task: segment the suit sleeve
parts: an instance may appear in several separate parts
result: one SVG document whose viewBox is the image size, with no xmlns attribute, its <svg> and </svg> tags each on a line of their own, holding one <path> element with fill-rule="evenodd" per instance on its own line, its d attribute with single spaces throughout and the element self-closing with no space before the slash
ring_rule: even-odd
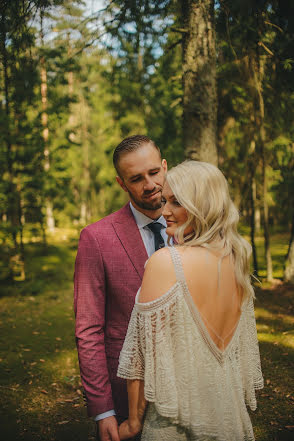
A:
<svg viewBox="0 0 294 441">
<path fill-rule="evenodd" d="M 108 411 L 114 409 L 105 351 L 104 340 L 105 310 L 105 275 L 103 262 L 97 241 L 90 231 L 86 228 L 81 233 L 75 265 L 74 286 L 74 306 L 76 318 L 76 341 L 82 382 L 87 400 L 88 416 L 94 416 Z"/>
</svg>

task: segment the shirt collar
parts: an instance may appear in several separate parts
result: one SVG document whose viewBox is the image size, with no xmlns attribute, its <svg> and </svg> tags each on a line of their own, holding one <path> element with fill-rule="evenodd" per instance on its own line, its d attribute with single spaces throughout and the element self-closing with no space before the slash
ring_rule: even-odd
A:
<svg viewBox="0 0 294 441">
<path fill-rule="evenodd" d="M 139 229 L 141 229 L 145 227 L 149 224 L 155 221 L 156 220 L 152 219 L 148 217 L 144 214 L 139 211 L 133 206 L 131 202 L 130 203 L 130 208 L 134 216 L 136 222 Z M 156 221 L 162 224 L 165 229 L 166 227 L 166 221 L 164 217 L 162 216 L 160 216 Z"/>
</svg>

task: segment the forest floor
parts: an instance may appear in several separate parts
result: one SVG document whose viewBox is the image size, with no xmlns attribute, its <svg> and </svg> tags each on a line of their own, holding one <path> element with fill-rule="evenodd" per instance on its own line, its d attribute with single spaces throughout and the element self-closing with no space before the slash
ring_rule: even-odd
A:
<svg viewBox="0 0 294 441">
<path fill-rule="evenodd" d="M 82 441 L 95 439 L 95 424 L 87 417 L 82 394 L 74 336 L 74 325 L 72 285 L 73 267 L 77 244 L 77 234 L 72 230 L 59 230 L 49 242 L 46 249 L 38 242 L 30 242 L 26 244 L 26 264 L 27 280 L 8 285 L 2 282 L 0 288 L 0 414 L 1 438 L 7 441 L 50 441 Z M 283 284 L 278 280 L 273 286 L 263 285 L 256 289 L 256 315 L 265 385 L 264 389 L 258 392 L 258 408 L 251 415 L 257 441 L 289 441 L 294 439 L 293 407 L 294 403 L 293 365 L 294 359 L 294 304 L 293 287 Z M 272 236 L 272 245 L 274 274 L 277 278 L 282 276 L 282 263 L 287 247 L 287 237 L 281 234 Z M 261 275 L 265 272 L 260 239 L 258 243 L 258 252 L 260 259 Z"/>
</svg>

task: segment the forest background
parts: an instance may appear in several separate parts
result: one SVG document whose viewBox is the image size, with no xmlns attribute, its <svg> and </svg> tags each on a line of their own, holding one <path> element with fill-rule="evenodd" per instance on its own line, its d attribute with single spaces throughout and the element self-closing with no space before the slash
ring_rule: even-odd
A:
<svg viewBox="0 0 294 441">
<path fill-rule="evenodd" d="M 8 411 L 20 424 L 10 439 L 57 439 L 59 435 L 39 434 L 40 427 L 25 429 L 26 424 L 15 414 L 14 407 L 31 416 L 29 403 L 20 407 L 11 397 L 15 391 L 23 404 L 39 367 L 47 360 L 40 345 L 28 342 L 27 325 L 32 326 L 30 313 L 39 325 L 31 331 L 35 336 L 48 333 L 56 344 L 64 333 L 64 345 L 72 346 L 72 322 L 61 331 L 58 320 L 67 317 L 71 299 L 73 263 L 79 233 L 82 228 L 121 207 L 128 200 L 115 181 L 112 156 L 115 146 L 125 137 L 134 134 L 147 134 L 160 148 L 170 167 L 187 158 L 206 160 L 218 165 L 228 179 L 232 197 L 239 210 L 241 219 L 240 230 L 251 242 L 253 250 L 252 269 L 265 289 L 274 289 L 272 297 L 260 294 L 268 309 L 258 311 L 265 340 L 273 345 L 264 350 L 263 357 L 276 360 L 284 376 L 285 388 L 281 391 L 285 405 L 294 398 L 287 393 L 288 367 L 284 357 L 293 357 L 293 341 L 288 334 L 294 320 L 288 315 L 293 311 L 290 283 L 294 283 L 294 123 L 294 53 L 294 3 L 290 0 L 122 0 L 0 0 L 0 272 L 2 344 L 3 355 L 0 362 L 4 377 L 3 395 Z M 47 371 L 45 383 L 36 387 L 45 396 L 57 383 L 68 401 L 79 407 L 70 386 L 79 391 L 76 356 L 73 348 L 66 363 L 73 373 L 70 377 L 64 374 L 64 357 L 55 361 Z M 269 430 L 262 418 L 259 426 L 260 440 L 285 439 L 293 426 L 287 419 L 288 408 L 280 408 L 286 435 L 280 434 L 281 427 L 275 421 Z M 55 333 L 43 329 L 45 304 L 52 324 L 57 319 Z M 7 358 L 6 350 L 12 346 L 15 353 Z M 54 346 L 48 353 L 65 350 Z M 58 292 L 63 289 L 65 294 L 61 301 Z M 269 380 L 268 387 L 279 388 Z M 35 404 L 40 406 L 41 400 L 36 398 Z M 69 418 L 57 424 L 69 423 Z M 280 344 L 282 349 L 273 355 Z"/>
<path fill-rule="evenodd" d="M 293 27 L 293 1 L 242 0 L 204 1 L 79 1 L 59 0 L 1 1 L 1 68 L 0 147 L 1 169 L 0 194 L 0 240 L 6 252 L 6 265 L 1 265 L 1 278 L 25 278 L 25 237 L 42 236 L 45 244 L 47 232 L 53 232 L 56 226 L 75 226 L 79 228 L 118 209 L 126 200 L 116 183 L 111 154 L 122 138 L 137 133 L 148 134 L 159 146 L 170 167 L 186 158 L 203 159 L 219 165 L 229 182 L 233 198 L 241 214 L 242 223 L 249 227 L 252 246 L 254 271 L 259 275 L 256 253 L 255 234 L 263 230 L 266 261 L 266 275 L 268 282 L 273 279 L 269 232 L 274 228 L 289 233 L 288 254 L 291 266 L 283 277 L 293 279 L 293 211 L 293 130 Z"/>
</svg>

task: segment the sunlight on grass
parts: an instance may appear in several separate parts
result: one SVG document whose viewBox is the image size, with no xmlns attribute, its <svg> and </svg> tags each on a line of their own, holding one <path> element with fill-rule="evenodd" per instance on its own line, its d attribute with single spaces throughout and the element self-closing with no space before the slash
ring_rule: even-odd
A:
<svg viewBox="0 0 294 441">
<path fill-rule="evenodd" d="M 288 243 L 289 239 L 286 235 L 276 235 L 271 241 L 271 253 L 273 269 L 273 277 L 283 279 L 283 274 L 284 270 L 283 266 L 288 247 Z M 266 277 L 266 264 L 264 252 L 264 242 L 263 238 L 257 238 L 257 253 L 259 268 L 259 277 Z"/>
<path fill-rule="evenodd" d="M 259 320 L 265 319 L 269 321 L 273 321 L 277 319 L 277 316 L 271 312 L 261 308 L 256 308 L 255 313 L 256 319 Z M 293 316 L 286 314 L 279 313 L 278 316 L 279 322 L 283 322 L 283 325 L 290 326 L 288 327 L 294 326 L 294 320 Z"/>
<path fill-rule="evenodd" d="M 289 238 L 289 234 L 276 234 L 272 235 L 270 244 L 272 261 L 273 269 L 273 277 L 279 279 L 283 279 L 283 274 L 284 270 L 283 266 L 288 248 Z M 264 251 L 264 238 L 261 236 L 257 236 L 255 240 L 257 250 L 258 268 L 259 278 L 266 278 L 266 263 Z M 247 228 L 246 228 L 241 231 L 246 232 L 246 234 L 243 233 L 243 237 L 250 243 L 250 237 L 248 233 Z"/>
<path fill-rule="evenodd" d="M 256 308 L 256 314 L 257 328 L 259 341 L 264 342 L 271 343 L 275 345 L 280 345 L 286 348 L 290 349 L 294 349 L 294 337 L 293 333 L 294 321 L 294 317 L 287 314 L 280 313 L 274 314 L 269 310 L 262 308 Z M 262 322 L 265 320 L 267 323 Z M 281 328 L 283 330 L 281 333 Z"/>
<path fill-rule="evenodd" d="M 256 318 L 262 317 L 265 318 L 272 318 L 272 313 L 271 313 L 265 309 L 258 307 L 256 307 L 255 310 L 255 314 Z"/>
<path fill-rule="evenodd" d="M 64 377 L 68 378 L 74 376 L 79 378 L 78 363 L 77 356 L 77 352 L 75 348 L 71 350 L 62 350 L 62 352 L 56 352 L 50 356 L 42 366 L 40 366 L 40 371 L 49 375 L 56 378 L 63 379 Z"/>
<path fill-rule="evenodd" d="M 278 345 L 280 345 L 286 348 L 294 349 L 294 341 L 293 336 L 287 336 L 280 334 L 273 334 L 258 332 L 258 340 L 261 342 L 265 342 L 272 343 Z"/>
<path fill-rule="evenodd" d="M 62 353 L 55 353 L 50 356 L 50 358 L 41 359 L 39 363 L 34 362 L 30 372 L 31 378 L 31 382 L 30 386 L 26 385 L 22 386 L 23 392 L 25 392 L 25 399 L 23 403 L 24 408 L 26 411 L 34 409 L 34 404 L 38 405 L 39 402 L 46 402 L 48 405 L 53 406 L 56 399 L 66 399 L 66 395 L 75 395 L 77 400 L 81 399 L 80 378 L 77 359 L 77 355 L 75 350 L 63 350 Z M 43 389 L 41 389 L 39 378 L 42 378 L 42 383 Z"/>
</svg>

